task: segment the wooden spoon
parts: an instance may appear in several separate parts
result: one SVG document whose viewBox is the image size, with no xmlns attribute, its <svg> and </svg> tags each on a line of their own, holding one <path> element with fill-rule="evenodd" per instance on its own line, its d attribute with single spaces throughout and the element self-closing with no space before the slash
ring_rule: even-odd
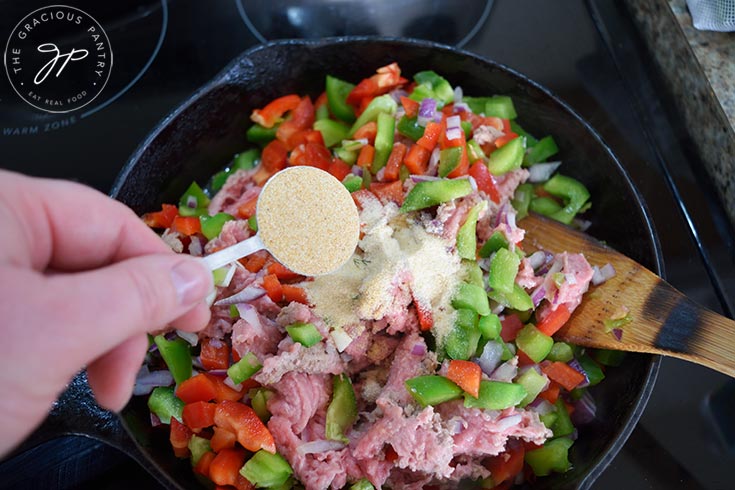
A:
<svg viewBox="0 0 735 490">
<path fill-rule="evenodd" d="M 617 275 L 598 286 L 592 286 L 565 326 L 555 334 L 555 338 L 586 347 L 599 348 L 666 355 L 697 363 L 735 378 L 735 322 L 698 305 L 655 274 L 633 260 L 592 238 L 561 223 L 532 214 L 522 220 L 520 226 L 527 231 L 523 249 L 534 248 L 556 253 L 567 251 L 571 253 L 582 252 L 592 265 L 602 266 L 610 262 L 615 269 Z M 626 307 L 632 321 L 624 326 L 621 340 L 605 331 L 604 320 L 621 315 Z"/>
</svg>

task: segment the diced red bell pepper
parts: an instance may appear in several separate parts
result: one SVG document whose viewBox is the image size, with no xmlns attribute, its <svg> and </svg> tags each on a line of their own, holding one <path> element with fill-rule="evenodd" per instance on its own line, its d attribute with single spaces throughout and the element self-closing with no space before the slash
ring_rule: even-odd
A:
<svg viewBox="0 0 735 490">
<path fill-rule="evenodd" d="M 404 161 L 404 163 L 411 174 L 422 175 L 428 170 L 428 163 L 432 152 L 417 144 L 415 144 L 410 149 Z"/>
<path fill-rule="evenodd" d="M 263 288 L 265 289 L 266 293 L 273 302 L 277 303 L 283 300 L 283 291 L 282 286 L 280 282 L 275 274 L 269 274 L 263 277 Z"/>
<path fill-rule="evenodd" d="M 358 208 L 359 209 L 364 209 L 366 206 L 371 205 L 379 201 L 377 197 L 370 190 L 366 189 L 361 189 L 352 193 L 352 197 Z"/>
<path fill-rule="evenodd" d="M 358 154 L 357 165 L 364 169 L 364 171 L 370 171 L 370 168 L 374 159 L 375 151 L 374 147 L 369 144 L 363 146 Z"/>
<path fill-rule="evenodd" d="M 402 206 L 405 196 L 403 188 L 403 182 L 397 180 L 389 183 L 383 183 L 373 182 L 370 186 L 370 191 L 374 193 L 380 200 L 383 204 L 387 204 L 390 201 Z"/>
<path fill-rule="evenodd" d="M 544 313 L 539 319 L 537 327 L 541 332 L 547 335 L 552 336 L 570 319 L 571 313 L 566 305 L 563 303 L 557 306 L 556 310 L 552 310 L 549 306 L 543 309 Z"/>
<path fill-rule="evenodd" d="M 186 404 L 201 401 L 206 402 L 215 399 L 217 392 L 216 386 L 209 377 L 204 374 L 199 374 L 186 380 L 179 385 L 176 391 L 176 396 L 182 400 Z"/>
<path fill-rule="evenodd" d="M 470 167 L 469 162 L 467 148 L 463 144 L 459 165 L 446 176 L 450 178 L 455 178 L 467 175 Z M 464 141 L 464 135 L 460 140 Z"/>
<path fill-rule="evenodd" d="M 531 359 L 527 354 L 520 349 L 517 349 L 518 362 L 519 366 L 529 366 L 534 365 L 537 363 Z"/>
<path fill-rule="evenodd" d="M 420 103 L 409 98 L 401 95 L 400 100 L 402 105 L 405 111 L 406 117 L 412 118 L 417 116 L 420 105 Z"/>
<path fill-rule="evenodd" d="M 253 452 L 263 449 L 270 453 L 274 454 L 276 450 L 273 436 L 252 408 L 242 403 L 225 401 L 218 404 L 215 413 L 215 422 L 217 426 L 235 433 L 240 444 L 248 450 Z"/>
<path fill-rule="evenodd" d="M 240 401 L 243 397 L 244 394 L 228 386 L 224 382 L 224 378 L 208 374 L 204 374 L 214 385 L 216 394 L 215 395 L 214 400 L 218 402 L 226 401 Z"/>
<path fill-rule="evenodd" d="M 210 441 L 210 444 L 213 451 L 219 452 L 223 449 L 228 449 L 234 447 L 237 441 L 237 437 L 235 433 L 220 427 L 216 426 L 212 429 L 214 430 L 214 434 Z"/>
<path fill-rule="evenodd" d="M 306 292 L 304 288 L 297 286 L 287 284 L 283 284 L 282 287 L 283 297 L 283 301 L 287 303 L 296 302 L 307 305 L 309 304 L 308 297 Z"/>
<path fill-rule="evenodd" d="M 304 276 L 292 271 L 280 263 L 275 261 L 270 264 L 267 267 L 268 274 L 273 274 L 281 281 L 287 281 L 298 280 L 303 279 Z"/>
<path fill-rule="evenodd" d="M 430 120 L 427 124 L 422 137 L 415 143 L 430 152 L 434 149 L 440 138 L 443 131 L 442 124 Z"/>
<path fill-rule="evenodd" d="M 257 204 L 258 200 L 258 196 L 255 196 L 244 203 L 238 207 L 238 211 L 237 212 L 239 217 L 243 219 L 248 219 L 256 214 Z"/>
<path fill-rule="evenodd" d="M 483 161 L 477 161 L 471 165 L 469 169 L 469 175 L 475 179 L 479 190 L 487 194 L 490 199 L 498 205 L 500 202 L 500 195 L 495 183 L 494 178 Z"/>
<path fill-rule="evenodd" d="M 207 370 L 218 370 L 227 369 L 229 366 L 230 348 L 226 343 L 218 339 L 205 338 L 200 341 L 201 348 L 200 353 L 200 361 L 203 367 Z"/>
<path fill-rule="evenodd" d="M 367 139 L 369 144 L 373 145 L 377 134 L 377 123 L 374 121 L 370 121 L 357 129 L 353 136 L 354 139 Z"/>
<path fill-rule="evenodd" d="M 325 105 L 328 104 L 328 100 L 326 92 L 322 92 L 317 98 L 314 103 L 314 107 L 315 111 L 320 108 L 320 107 Z"/>
<path fill-rule="evenodd" d="M 567 390 L 571 391 L 585 380 L 585 376 L 574 368 L 562 362 L 545 362 L 541 364 L 541 371 L 548 376 L 552 380 L 558 383 Z"/>
<path fill-rule="evenodd" d="M 214 412 L 217 404 L 201 401 L 190 403 L 185 405 L 182 412 L 182 417 L 184 424 L 194 431 L 197 432 L 214 424 Z"/>
<path fill-rule="evenodd" d="M 201 224 L 199 218 L 195 216 L 176 216 L 173 221 L 171 228 L 174 231 L 182 234 L 188 236 L 196 234 L 201 232 Z"/>
<path fill-rule="evenodd" d="M 206 453 L 202 454 L 198 462 L 194 467 L 194 472 L 209 478 L 209 470 L 212 462 L 215 458 L 216 454 L 212 451 L 207 451 Z"/>
<path fill-rule="evenodd" d="M 315 143 L 320 145 L 324 145 L 323 137 L 321 132 L 316 130 L 301 130 L 292 134 L 285 144 L 287 149 L 291 150 L 302 144 L 311 143 Z"/>
<path fill-rule="evenodd" d="M 253 177 L 255 183 L 262 186 L 272 175 L 286 167 L 288 162 L 288 151 L 285 145 L 280 141 L 276 139 L 267 144 L 264 148 L 261 154 L 261 163 Z"/>
<path fill-rule="evenodd" d="M 314 122 L 315 116 L 315 109 L 309 97 L 307 95 L 301 99 L 299 103 L 294 109 L 291 114 L 291 118 L 281 124 L 278 128 L 276 134 L 276 139 L 284 143 L 288 142 L 294 133 L 303 130 L 311 128 Z"/>
<path fill-rule="evenodd" d="M 238 473 L 236 481 L 234 485 L 237 490 L 254 490 L 257 488 L 252 483 L 239 473 Z"/>
<path fill-rule="evenodd" d="M 339 158 L 335 157 L 332 160 L 327 171 L 337 179 L 337 180 L 342 181 L 345 177 L 351 173 L 351 167 L 345 162 Z"/>
<path fill-rule="evenodd" d="M 142 218 L 145 224 L 152 228 L 170 228 L 172 225 L 174 220 L 178 215 L 178 209 L 175 205 L 163 204 L 162 206 L 162 210 L 157 212 L 149 213 L 144 214 Z"/>
<path fill-rule="evenodd" d="M 209 468 L 209 477 L 216 485 L 234 485 L 237 480 L 237 476 L 246 459 L 246 452 L 240 448 L 235 449 L 224 449 L 218 453 L 212 461 Z"/>
<path fill-rule="evenodd" d="M 479 396 L 480 383 L 482 376 L 482 371 L 479 365 L 471 361 L 459 360 L 450 360 L 446 377 L 472 396 L 476 398 Z"/>
<path fill-rule="evenodd" d="M 541 392 L 538 396 L 552 404 L 555 404 L 559 396 L 560 392 L 560 386 L 557 382 L 550 380 L 549 385 L 545 390 Z"/>
<path fill-rule="evenodd" d="M 514 341 L 518 333 L 523 327 L 523 325 L 519 317 L 515 314 L 507 314 L 501 321 L 501 332 L 500 334 L 503 341 L 508 342 Z"/>
<path fill-rule="evenodd" d="M 525 450 L 523 445 L 519 440 L 509 439 L 506 447 L 506 451 L 489 459 L 486 466 L 491 473 L 491 477 L 497 486 L 507 481 L 511 481 L 523 470 Z"/>
<path fill-rule="evenodd" d="M 418 318 L 421 331 L 428 331 L 432 328 L 433 324 L 433 315 L 431 305 L 423 302 L 415 296 L 412 290 L 412 297 L 414 304 L 416 308 Z"/>
<path fill-rule="evenodd" d="M 275 99 L 261 109 L 257 109 L 253 111 L 250 117 L 253 121 L 267 128 L 272 128 L 285 113 L 296 108 L 301 101 L 301 97 L 295 94 L 291 94 Z"/>
<path fill-rule="evenodd" d="M 369 100 L 379 95 L 385 94 L 409 81 L 400 76 L 401 71 L 397 63 L 394 63 L 378 68 L 377 73 L 369 78 L 364 79 L 351 91 L 346 100 L 348 104 L 355 106 L 360 105 L 363 100 Z"/>
<path fill-rule="evenodd" d="M 388 158 L 384 172 L 384 181 L 395 181 L 399 179 L 399 172 L 405 156 L 406 154 L 406 145 L 397 141 L 393 146 L 393 148 Z"/>
<path fill-rule="evenodd" d="M 332 157 L 331 153 L 323 144 L 311 143 L 306 143 L 306 165 L 312 166 L 327 171 L 330 165 Z"/>
<path fill-rule="evenodd" d="M 518 134 L 517 134 L 513 132 L 509 132 L 502 136 L 497 138 L 494 142 L 495 146 L 499 148 L 503 146 L 512 140 L 518 137 Z"/>
<path fill-rule="evenodd" d="M 243 264 L 247 270 L 253 273 L 259 272 L 267 262 L 269 254 L 264 251 L 259 251 L 247 257 L 247 262 Z"/>
<path fill-rule="evenodd" d="M 191 430 L 185 425 L 181 423 L 174 417 L 172 417 L 170 423 L 170 429 L 169 436 L 170 442 L 174 450 L 176 457 L 185 458 L 189 456 L 188 444 L 193 434 Z"/>
</svg>

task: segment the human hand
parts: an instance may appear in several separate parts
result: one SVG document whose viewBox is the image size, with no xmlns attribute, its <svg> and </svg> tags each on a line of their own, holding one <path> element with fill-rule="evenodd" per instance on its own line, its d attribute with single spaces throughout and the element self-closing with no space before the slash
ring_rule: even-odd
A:
<svg viewBox="0 0 735 490">
<path fill-rule="evenodd" d="M 121 410 L 130 397 L 135 377 L 147 349 L 146 332 L 169 326 L 193 332 L 208 323 L 210 313 L 204 299 L 213 287 L 211 274 L 203 264 L 190 256 L 176 254 L 127 207 L 90 188 L 75 183 L 32 178 L 0 170 L 0 363 L 0 392 L 4 393 L 0 401 L 0 456 L 11 449 L 42 421 L 54 401 L 69 381 L 83 366 L 87 366 L 88 380 L 100 405 L 112 410 Z"/>
</svg>

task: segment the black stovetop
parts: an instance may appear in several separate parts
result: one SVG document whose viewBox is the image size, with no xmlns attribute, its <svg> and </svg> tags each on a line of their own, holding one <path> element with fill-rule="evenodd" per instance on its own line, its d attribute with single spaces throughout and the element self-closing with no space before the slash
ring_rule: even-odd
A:
<svg viewBox="0 0 735 490">
<path fill-rule="evenodd" d="M 735 237 L 676 112 L 676 103 L 667 96 L 626 10 L 616 1 L 565 2 L 496 0 L 491 8 L 479 7 L 478 31 L 464 44 L 464 48 L 508 65 L 551 89 L 587 119 L 616 153 L 645 198 L 658 231 L 669 282 L 703 305 L 733 316 L 729 298 L 735 298 Z M 108 192 L 121 166 L 152 127 L 175 106 L 225 66 L 230 59 L 261 40 L 241 1 L 151 0 L 105 2 L 65 0 L 93 16 L 107 31 L 115 58 L 109 82 L 98 98 L 86 107 L 67 114 L 48 114 L 32 109 L 15 94 L 3 73 L 0 78 L 0 166 L 34 175 L 74 179 Z M 735 460 L 735 429 L 730 415 L 735 409 L 735 381 L 701 367 L 665 358 L 650 401 L 638 427 L 610 467 L 593 486 L 597 489 L 733 489 L 731 473 Z M 53 441 L 0 464 L 0 488 L 156 488 L 155 480 L 122 453 L 85 438 L 69 437 Z M 54 2 L 0 0 L 0 41 L 4 42 L 17 22 L 32 11 Z M 471 34 L 472 22 L 461 23 L 448 36 L 440 21 L 422 20 L 427 28 L 413 33 L 455 43 Z"/>
</svg>

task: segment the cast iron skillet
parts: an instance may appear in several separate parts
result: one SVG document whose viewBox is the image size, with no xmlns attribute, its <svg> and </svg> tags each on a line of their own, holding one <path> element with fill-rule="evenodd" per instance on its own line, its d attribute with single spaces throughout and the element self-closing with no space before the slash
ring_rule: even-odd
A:
<svg viewBox="0 0 735 490">
<path fill-rule="evenodd" d="M 247 50 L 157 126 L 134 154 L 117 179 L 111 194 L 140 214 L 159 208 L 162 202 L 175 202 L 192 180 L 202 183 L 231 160 L 232 155 L 248 147 L 244 135 L 251 111 L 278 96 L 294 92 L 316 96 L 323 90 L 326 73 L 354 82 L 372 74 L 376 68 L 396 60 L 407 76 L 423 69 L 434 69 L 470 95 L 506 94 L 512 96 L 519 115 L 519 123 L 533 135 L 553 134 L 560 148 L 564 172 L 586 183 L 593 197 L 591 233 L 661 275 L 661 257 L 655 232 L 643 201 L 619 162 L 595 131 L 569 107 L 544 88 L 511 69 L 468 52 L 429 42 L 400 39 L 353 37 L 314 41 L 290 40 L 270 43 Z M 168 442 L 167 431 L 151 429 L 144 396 L 134 400 L 118 416 L 99 409 L 92 400 L 83 375 L 76 378 L 31 443 L 62 433 L 84 434 L 107 442 L 129 453 L 167 487 L 183 489 L 203 488 L 192 474 L 188 461 L 176 460 Z M 651 393 L 659 364 L 659 357 L 630 353 L 621 367 L 607 370 L 607 379 L 592 390 L 598 405 L 598 418 L 591 424 L 580 428 L 579 437 L 570 454 L 575 468 L 566 474 L 540 479 L 535 488 L 563 489 L 588 488 L 619 451 L 638 420 Z"/>
</svg>

